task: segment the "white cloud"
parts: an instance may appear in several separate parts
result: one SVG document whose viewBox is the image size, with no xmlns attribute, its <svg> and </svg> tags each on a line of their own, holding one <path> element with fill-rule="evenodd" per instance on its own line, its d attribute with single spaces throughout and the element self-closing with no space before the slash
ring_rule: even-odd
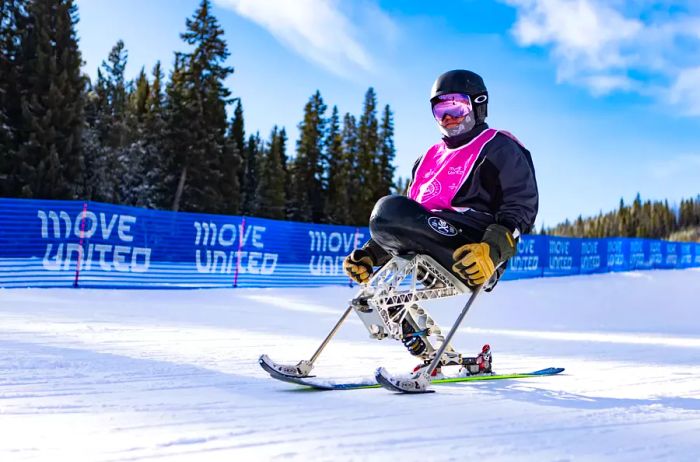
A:
<svg viewBox="0 0 700 462">
<path fill-rule="evenodd" d="M 359 69 L 367 71 L 373 67 L 373 59 L 367 47 L 360 38 L 368 35 L 354 24 L 363 24 L 368 31 L 374 25 L 379 25 L 381 30 L 391 34 L 395 29 L 390 18 L 375 6 L 364 2 L 354 2 L 342 6 L 356 8 L 351 11 L 341 11 L 340 1 L 334 0 L 214 0 L 218 5 L 230 9 L 265 28 L 282 43 L 304 57 L 339 75 L 343 75 L 349 71 Z M 354 21 L 349 18 L 350 13 L 357 15 Z M 376 38 L 376 32 L 371 34 Z"/>
<path fill-rule="evenodd" d="M 669 94 L 669 98 L 671 102 L 681 107 L 687 115 L 696 116 L 700 116 L 700 66 L 693 68 L 682 70 L 678 75 L 670 89 Z"/>
<path fill-rule="evenodd" d="M 609 7 L 595 5 L 589 0 L 543 0 L 539 1 L 523 0 L 515 0 L 510 3 L 520 6 L 521 15 L 513 31 L 522 45 L 552 45 L 556 56 L 560 59 L 565 68 L 565 74 L 583 65 L 592 70 L 600 70 L 623 67 L 628 63 L 621 51 L 621 44 L 634 38 L 642 28 L 640 21 L 628 20 Z"/>
<path fill-rule="evenodd" d="M 637 85 L 633 80 L 624 75 L 591 75 L 580 79 L 591 91 L 595 96 L 605 95 L 617 90 L 626 91 L 632 91 Z"/>
<path fill-rule="evenodd" d="M 538 46 L 548 48 L 557 66 L 557 81 L 572 83 L 586 87 L 595 95 L 603 95 L 617 91 L 636 92 L 642 94 L 654 94 L 664 102 L 678 105 L 686 115 L 700 115 L 700 14 L 697 10 L 697 5 L 690 1 L 683 5 L 678 1 L 674 2 L 675 9 L 657 2 L 640 2 L 635 0 L 501 0 L 517 9 L 517 18 L 511 32 L 521 46 Z"/>
</svg>

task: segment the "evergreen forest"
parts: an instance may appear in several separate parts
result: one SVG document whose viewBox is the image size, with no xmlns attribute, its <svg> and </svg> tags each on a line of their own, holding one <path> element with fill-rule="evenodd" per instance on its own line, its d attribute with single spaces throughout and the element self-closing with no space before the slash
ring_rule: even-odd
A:
<svg viewBox="0 0 700 462">
<path fill-rule="evenodd" d="M 631 237 L 665 239 L 676 241 L 685 241 L 700 242 L 700 196 L 688 199 L 682 199 L 679 206 L 675 207 L 670 206 L 667 200 L 663 201 L 655 201 L 647 200 L 643 202 L 638 193 L 633 202 L 627 206 L 621 198 L 617 210 L 587 218 L 580 216 L 572 222 L 568 220 L 552 228 L 547 229 L 543 226 L 539 233 L 560 236 L 597 238 L 610 237 Z"/>
<path fill-rule="evenodd" d="M 166 77 L 159 61 L 130 79 L 125 73 L 129 53 L 125 42 L 117 41 L 100 66 L 93 81 L 84 72 L 77 34 L 78 10 L 74 0 L 3 0 L 0 7 L 0 197 L 89 200 L 166 210 L 255 216 L 308 222 L 365 225 L 377 199 L 402 187 L 394 178 L 394 124 L 391 106 L 380 107 L 373 87 L 366 90 L 361 115 L 344 114 L 324 100 L 319 90 L 310 96 L 304 108 L 296 146 L 289 146 L 285 128 L 278 126 L 263 134 L 244 123 L 244 101 L 223 83 L 235 70 L 228 65 L 229 49 L 209 0 L 202 0 L 193 15 L 185 20 L 181 37 L 185 51 L 174 53 L 172 71 Z"/>
</svg>

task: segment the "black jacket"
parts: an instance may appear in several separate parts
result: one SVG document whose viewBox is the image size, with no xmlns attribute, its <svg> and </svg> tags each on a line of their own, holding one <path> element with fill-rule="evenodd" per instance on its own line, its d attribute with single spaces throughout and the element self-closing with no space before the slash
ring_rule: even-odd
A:
<svg viewBox="0 0 700 462">
<path fill-rule="evenodd" d="M 453 207 L 463 207 L 472 209 L 461 213 L 465 217 L 459 217 L 460 213 L 454 212 L 457 221 L 481 224 L 485 228 L 494 222 L 507 227 L 512 231 L 519 230 L 520 233 L 529 233 L 533 228 L 538 209 L 539 198 L 534 168 L 530 152 L 506 135 L 499 133 L 483 149 L 470 175 L 455 196 L 452 203 Z M 449 148 L 456 148 L 465 144 L 489 127 L 484 123 L 477 126 L 462 138 L 455 140 L 444 139 Z M 421 158 L 413 165 L 412 181 Z"/>
<path fill-rule="evenodd" d="M 451 210 L 432 213 L 460 227 L 465 235 L 474 236 L 482 236 L 488 226 L 495 223 L 505 226 L 513 232 L 518 231 L 522 234 L 530 232 L 533 228 L 538 209 L 539 198 L 534 168 L 530 152 L 506 135 L 499 133 L 485 145 L 471 173 L 452 201 L 452 206 L 470 208 L 462 213 Z M 466 134 L 456 139 L 443 139 L 448 147 L 453 149 L 465 145 L 489 126 L 483 122 Z M 377 265 L 383 265 L 391 256 L 370 238 L 363 248 L 368 251 Z M 419 157 L 415 162 L 412 173 L 412 182 L 419 164 L 423 157 Z"/>
</svg>

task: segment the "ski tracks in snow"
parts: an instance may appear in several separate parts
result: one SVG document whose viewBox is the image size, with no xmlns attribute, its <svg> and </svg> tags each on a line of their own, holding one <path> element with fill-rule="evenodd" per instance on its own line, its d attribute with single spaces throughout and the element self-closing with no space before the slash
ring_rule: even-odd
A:
<svg viewBox="0 0 700 462">
<path fill-rule="evenodd" d="M 496 370 L 525 371 L 548 366 L 566 366 L 566 375 L 508 382 L 487 382 L 441 386 L 434 395 L 400 396 L 376 389 L 341 392 L 311 392 L 269 379 L 257 364 L 257 356 L 266 352 L 275 360 L 290 362 L 309 357 L 352 295 L 349 289 L 153 291 L 46 290 L 0 290 L 0 460 L 144 461 L 149 460 L 377 460 L 420 455 L 427 460 L 463 460 L 468 457 L 492 460 L 697 460 L 700 449 L 700 324 L 695 313 L 700 274 L 695 271 L 653 271 L 636 278 L 618 274 L 587 277 L 508 282 L 476 304 L 454 344 L 465 353 L 474 354 L 486 340 L 493 346 Z M 398 342 L 370 340 L 361 324 L 352 317 L 319 360 L 315 374 L 336 378 L 369 376 L 380 365 L 399 372 L 416 365 Z M 667 319 L 657 304 L 661 290 L 674 293 L 672 312 L 684 322 Z M 439 307 L 431 313 L 445 324 L 457 314 L 458 309 Z M 588 293 L 586 301 L 574 297 L 580 293 Z M 602 319 L 612 305 L 616 310 Z"/>
</svg>

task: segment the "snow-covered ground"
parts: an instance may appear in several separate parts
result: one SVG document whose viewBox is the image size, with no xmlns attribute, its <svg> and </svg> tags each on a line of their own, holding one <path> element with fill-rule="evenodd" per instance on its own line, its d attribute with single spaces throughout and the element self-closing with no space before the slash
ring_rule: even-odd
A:
<svg viewBox="0 0 700 462">
<path fill-rule="evenodd" d="M 162 460 L 192 461 L 315 460 L 629 460 L 700 460 L 700 270 L 641 272 L 506 282 L 477 301 L 453 344 L 461 351 L 476 353 L 485 341 L 491 344 L 497 371 L 525 371 L 550 366 L 566 367 L 565 375 L 525 380 L 446 385 L 429 395 L 394 395 L 383 389 L 311 393 L 269 378 L 256 363 L 261 352 L 285 363 L 308 358 L 342 311 L 354 291 L 344 287 L 290 290 L 119 291 L 115 290 L 0 290 L 0 461 L 32 460 L 111 461 Z M 360 321 L 353 315 L 318 361 L 315 373 L 331 377 L 369 376 L 380 364 L 395 372 L 409 371 L 415 363 L 398 342 L 370 340 Z M 455 318 L 464 300 L 456 299 L 433 306 L 432 315 L 445 326 Z"/>
</svg>

